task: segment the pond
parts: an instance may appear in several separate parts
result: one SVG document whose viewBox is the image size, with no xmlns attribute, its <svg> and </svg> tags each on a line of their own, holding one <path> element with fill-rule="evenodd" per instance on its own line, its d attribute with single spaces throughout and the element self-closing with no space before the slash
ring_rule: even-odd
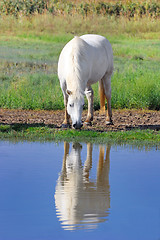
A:
<svg viewBox="0 0 160 240">
<path fill-rule="evenodd" d="M 143 240 L 160 239 L 160 151 L 153 147 L 149 149 L 128 146 L 104 145 L 96 145 L 89 143 L 61 143 L 47 142 L 43 143 L 37 142 L 21 142 L 15 143 L 4 141 L 0 141 L 0 239 L 5 240 L 40 240 L 63 239 L 98 239 L 100 235 L 101 240 L 106 239 L 113 240 L 117 239 L 130 240 Z"/>
</svg>

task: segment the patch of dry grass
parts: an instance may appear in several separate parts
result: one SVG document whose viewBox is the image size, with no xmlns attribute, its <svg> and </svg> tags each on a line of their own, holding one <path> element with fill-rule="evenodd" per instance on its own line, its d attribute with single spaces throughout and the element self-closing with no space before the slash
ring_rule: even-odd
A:
<svg viewBox="0 0 160 240">
<path fill-rule="evenodd" d="M 113 36 L 118 37 L 123 35 L 124 36 L 136 37 L 152 39 L 154 38 L 158 39 L 160 35 L 160 28 L 159 19 L 144 17 L 143 18 L 135 17 L 130 20 L 124 17 L 115 18 L 115 17 L 98 16 L 94 14 L 87 17 L 84 17 L 78 14 L 72 15 L 61 15 L 55 16 L 49 13 L 42 14 L 36 14 L 32 16 L 27 17 L 22 15 L 17 18 L 13 16 L 2 16 L 0 19 L 0 32 L 1 36 L 6 35 L 23 35 L 24 33 L 36 35 L 40 36 L 45 35 L 63 34 L 80 35 L 86 33 L 92 33 L 101 34 L 107 36 Z"/>
</svg>

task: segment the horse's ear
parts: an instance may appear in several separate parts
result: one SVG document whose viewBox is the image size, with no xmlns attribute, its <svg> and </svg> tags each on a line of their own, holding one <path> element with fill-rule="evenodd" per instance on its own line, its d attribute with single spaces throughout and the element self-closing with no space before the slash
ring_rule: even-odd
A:
<svg viewBox="0 0 160 240">
<path fill-rule="evenodd" d="M 67 89 L 66 92 L 69 96 L 70 95 L 73 93 L 71 91 Z"/>
</svg>

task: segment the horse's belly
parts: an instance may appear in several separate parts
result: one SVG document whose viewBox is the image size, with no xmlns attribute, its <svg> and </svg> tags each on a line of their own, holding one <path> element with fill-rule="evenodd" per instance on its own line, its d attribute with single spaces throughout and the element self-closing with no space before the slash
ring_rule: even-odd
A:
<svg viewBox="0 0 160 240">
<path fill-rule="evenodd" d="M 90 61 L 90 71 L 88 83 L 93 84 L 102 79 L 106 72 L 107 72 L 108 68 L 108 57 L 104 48 L 103 47 L 95 48 L 97 47 L 92 47 L 92 57 Z"/>
<path fill-rule="evenodd" d="M 105 59 L 104 62 L 101 64 L 93 64 L 92 69 L 90 73 L 89 79 L 88 80 L 88 84 L 93 84 L 102 79 L 105 74 L 107 69 L 106 66 Z"/>
<path fill-rule="evenodd" d="M 88 83 L 88 85 L 91 85 L 97 82 L 102 79 L 102 78 L 104 75 L 105 74 L 101 75 L 103 74 L 99 75 L 101 74 L 97 74 L 93 75 L 93 76 L 89 78 Z"/>
</svg>

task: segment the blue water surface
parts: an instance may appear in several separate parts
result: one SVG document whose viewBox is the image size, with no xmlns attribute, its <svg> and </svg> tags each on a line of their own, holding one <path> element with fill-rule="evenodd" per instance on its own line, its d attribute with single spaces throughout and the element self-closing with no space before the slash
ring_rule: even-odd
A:
<svg viewBox="0 0 160 240">
<path fill-rule="evenodd" d="M 1 141 L 0 144 L 0 240 L 26 240 L 83 239 L 136 240 L 156 240 L 160 239 L 160 151 L 155 148 L 145 150 L 145 148 L 138 149 L 127 146 L 104 146 L 92 145 L 92 162 L 89 170 L 84 171 L 86 164 L 87 152 L 87 145 L 83 142 L 78 148 L 69 143 L 70 149 L 66 156 L 67 156 L 64 162 L 64 143 L 60 143 L 20 142 L 16 143 Z M 69 226 L 69 218 L 77 219 L 82 213 L 78 210 L 84 208 L 87 212 L 83 214 L 84 218 L 77 226 L 83 226 L 78 228 L 73 222 Z M 96 198 L 97 204 L 97 210 L 92 213 L 92 209 L 88 207 L 85 209 L 88 203 L 86 191 L 91 191 L 91 195 L 94 199 L 89 200 L 91 207 Z M 67 177 L 62 172 L 66 160 L 68 170 Z M 67 208 L 72 200 L 76 202 L 73 209 Z M 110 149 L 107 156 L 106 164 L 100 160 L 106 157 L 106 149 Z M 104 178 L 101 177 L 103 170 L 108 171 Z M 81 166 L 77 164 L 77 158 L 81 158 Z M 69 183 L 73 177 L 73 171 L 75 171 L 73 184 Z M 69 227 L 64 227 L 64 223 L 68 224 Z M 73 162 L 73 155 L 77 155 Z M 67 215 L 67 211 L 74 216 Z M 67 197 L 69 203 L 65 202 Z M 59 198 L 63 201 L 60 204 Z M 82 204 L 80 209 L 78 205 Z M 76 188 L 75 192 L 72 188 Z"/>
</svg>

